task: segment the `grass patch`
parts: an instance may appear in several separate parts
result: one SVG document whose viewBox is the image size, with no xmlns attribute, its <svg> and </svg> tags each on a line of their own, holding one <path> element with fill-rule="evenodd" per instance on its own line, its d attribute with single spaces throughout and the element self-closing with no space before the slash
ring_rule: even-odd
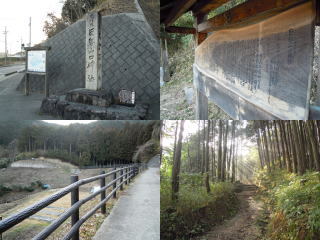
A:
<svg viewBox="0 0 320 240">
<path fill-rule="evenodd" d="M 278 170 L 268 173 L 265 170 L 258 173 L 257 178 L 257 182 L 261 190 L 260 197 L 269 208 L 270 213 L 270 220 L 268 225 L 266 234 L 269 239 L 290 240 L 294 239 L 301 240 L 309 240 L 320 239 L 320 172 L 308 172 L 301 176 L 296 175 L 283 170 Z"/>
<path fill-rule="evenodd" d="M 182 175 L 180 178 L 181 183 L 179 193 L 179 201 L 175 203 L 171 199 L 171 180 L 168 178 L 161 178 L 161 208 L 160 212 L 161 228 L 161 238 L 165 240 L 174 239 L 182 240 L 183 239 L 189 239 L 194 236 L 198 235 L 207 231 L 214 225 L 235 214 L 237 210 L 237 199 L 234 193 L 234 189 L 232 183 L 211 183 L 211 193 L 207 193 L 205 188 L 201 184 L 203 177 L 199 174 L 194 174 L 190 175 Z"/>
<path fill-rule="evenodd" d="M 8 240 L 26 239 L 30 239 L 33 237 L 45 227 L 50 224 L 43 222 L 33 221 L 29 221 L 27 222 L 23 222 L 17 225 L 3 234 L 3 239 Z"/>
</svg>

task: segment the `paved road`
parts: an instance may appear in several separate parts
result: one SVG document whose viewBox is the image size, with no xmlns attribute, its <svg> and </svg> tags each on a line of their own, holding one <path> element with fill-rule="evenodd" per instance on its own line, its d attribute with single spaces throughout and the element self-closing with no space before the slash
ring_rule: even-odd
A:
<svg viewBox="0 0 320 240">
<path fill-rule="evenodd" d="M 16 64 L 18 65 L 13 65 L 4 67 L 0 67 L 0 81 L 4 80 L 5 78 L 5 74 L 11 73 L 17 71 L 21 71 L 25 69 L 25 65 L 23 64 Z"/>
<path fill-rule="evenodd" d="M 39 115 L 39 111 L 44 94 L 33 93 L 29 96 L 25 96 L 22 92 L 16 91 L 16 89 L 24 75 L 25 74 L 19 73 L 4 78 L 1 80 L 0 78 L 0 121 L 21 120 L 39 120 L 56 119 L 51 116 L 47 115 Z"/>
<path fill-rule="evenodd" d="M 140 174 L 122 195 L 112 210 L 111 214 L 106 219 L 101 226 L 95 236 L 93 240 L 160 240 L 160 185 L 159 162 L 159 156 L 155 156 L 149 163 L 149 169 Z"/>
</svg>

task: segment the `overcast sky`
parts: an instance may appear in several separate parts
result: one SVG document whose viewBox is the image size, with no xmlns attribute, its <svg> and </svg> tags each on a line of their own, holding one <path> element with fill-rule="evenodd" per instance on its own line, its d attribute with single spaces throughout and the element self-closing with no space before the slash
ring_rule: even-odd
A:
<svg viewBox="0 0 320 240">
<path fill-rule="evenodd" d="M 46 19 L 47 14 L 51 12 L 60 17 L 61 15 L 61 10 L 64 0 L 0 0 L 1 4 L 0 11 L 0 52 L 4 52 L 5 46 L 5 38 L 3 33 L 6 26 L 8 33 L 7 38 L 8 46 L 8 50 L 10 54 L 20 51 L 21 42 L 21 38 L 25 44 L 29 43 L 29 18 L 32 17 L 32 45 L 36 44 L 46 39 L 46 35 L 43 31 L 44 22 Z"/>
<path fill-rule="evenodd" d="M 52 123 L 62 125 L 68 125 L 76 123 L 84 124 L 88 124 L 97 121 L 95 120 L 42 120 L 49 123 Z"/>
</svg>

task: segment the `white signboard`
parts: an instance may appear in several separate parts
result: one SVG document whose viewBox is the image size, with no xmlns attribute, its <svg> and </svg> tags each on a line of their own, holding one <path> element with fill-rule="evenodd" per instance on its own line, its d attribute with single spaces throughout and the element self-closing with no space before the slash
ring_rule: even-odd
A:
<svg viewBox="0 0 320 240">
<path fill-rule="evenodd" d="M 28 72 L 32 72 L 45 73 L 46 71 L 46 50 L 31 50 L 33 51 L 28 51 L 28 55 L 27 70 Z"/>
</svg>

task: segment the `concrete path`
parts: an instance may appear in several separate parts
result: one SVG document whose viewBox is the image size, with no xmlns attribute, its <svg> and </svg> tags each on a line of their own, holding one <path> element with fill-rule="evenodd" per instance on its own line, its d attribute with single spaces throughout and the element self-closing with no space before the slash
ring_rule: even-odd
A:
<svg viewBox="0 0 320 240">
<path fill-rule="evenodd" d="M 22 92 L 16 91 L 16 89 L 22 79 L 24 75 L 23 73 L 17 73 L 10 76 L 3 78 L 0 82 L 0 121 L 7 121 L 20 119 L 23 120 L 43 120 L 56 119 L 51 116 L 47 115 L 39 115 L 39 112 L 42 100 L 45 96 L 43 94 L 33 93 L 29 96 L 25 96 Z"/>
<path fill-rule="evenodd" d="M 101 226 L 93 239 L 96 240 L 160 240 L 160 184 L 159 161 L 159 156 L 155 156 L 149 163 L 149 168 L 138 176 L 134 180 L 129 187 L 121 196 L 112 210 L 111 214 L 106 219 Z"/>
</svg>

